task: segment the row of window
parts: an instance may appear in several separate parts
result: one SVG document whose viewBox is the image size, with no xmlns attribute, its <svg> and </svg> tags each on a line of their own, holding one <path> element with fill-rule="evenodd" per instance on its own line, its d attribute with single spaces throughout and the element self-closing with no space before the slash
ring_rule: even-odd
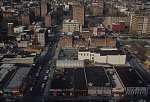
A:
<svg viewBox="0 0 150 102">
<path fill-rule="evenodd" d="M 79 53 L 80 56 L 90 56 L 88 55 L 93 56 L 95 55 L 93 54 L 83 53 Z"/>
</svg>

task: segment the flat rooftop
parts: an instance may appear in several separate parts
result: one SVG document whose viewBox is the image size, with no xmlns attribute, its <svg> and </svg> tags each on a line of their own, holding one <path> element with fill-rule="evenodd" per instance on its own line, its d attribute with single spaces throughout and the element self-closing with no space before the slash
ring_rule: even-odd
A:
<svg viewBox="0 0 150 102">
<path fill-rule="evenodd" d="M 6 70 L 11 69 L 15 69 L 17 67 L 13 65 L 15 64 L 2 64 L 0 67 L 0 69 L 8 69 Z"/>
<path fill-rule="evenodd" d="M 6 75 L 9 71 L 6 69 L 1 69 L 0 72 L 0 81 L 2 81 L 2 80 Z"/>
<path fill-rule="evenodd" d="M 111 49 L 102 49 L 101 51 L 100 49 L 90 49 L 90 50 L 86 49 L 85 50 L 79 50 L 79 52 L 92 52 L 92 53 L 95 52 L 95 53 L 100 53 L 101 56 L 105 56 L 105 55 L 125 55 L 125 53 L 122 50 L 118 50 L 114 48 L 111 48 Z M 112 50 L 111 50 L 112 49 Z"/>
<path fill-rule="evenodd" d="M 65 59 L 70 60 L 75 60 L 76 59 L 77 61 L 78 57 L 78 51 L 76 50 L 61 50 L 60 55 L 63 54 L 65 56 L 61 57 L 59 55 L 59 58 L 57 59 L 62 60 L 67 60 Z"/>
<path fill-rule="evenodd" d="M 12 79 L 7 86 L 7 89 L 19 89 L 21 87 L 22 83 L 27 76 L 31 68 L 32 67 L 20 67 L 17 71 L 13 78 Z"/>
<path fill-rule="evenodd" d="M 100 53 L 101 56 L 110 55 L 125 55 L 125 53 L 121 50 L 94 50 L 95 53 Z"/>
<path fill-rule="evenodd" d="M 106 86 L 106 83 L 110 83 L 109 82 L 108 78 L 103 67 L 88 67 L 86 68 L 85 68 L 87 80 L 88 83 L 93 83 L 93 85 L 91 86 L 100 87 Z"/>
<path fill-rule="evenodd" d="M 54 77 L 52 81 L 51 86 L 50 88 L 53 89 L 76 89 L 85 90 L 87 89 L 86 84 L 85 76 L 84 71 L 84 69 L 80 69 L 68 68 L 64 68 L 64 72 L 61 73 L 59 78 L 57 78 L 55 77 L 59 75 L 55 73 Z"/>
<path fill-rule="evenodd" d="M 2 89 L 6 86 L 8 81 L 9 81 L 16 71 L 15 69 L 10 71 L 5 75 L 5 76 L 0 82 L 0 88 Z"/>
<path fill-rule="evenodd" d="M 125 87 L 147 87 L 147 85 L 145 83 L 133 68 L 134 67 L 127 66 L 129 67 L 115 67 L 115 69 L 117 73 L 120 78 L 121 82 L 123 83 Z"/>
</svg>

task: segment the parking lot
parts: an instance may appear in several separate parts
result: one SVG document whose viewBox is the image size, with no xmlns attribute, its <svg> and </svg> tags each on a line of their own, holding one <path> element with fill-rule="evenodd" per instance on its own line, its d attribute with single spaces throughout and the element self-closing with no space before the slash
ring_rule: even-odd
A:
<svg viewBox="0 0 150 102">
<path fill-rule="evenodd" d="M 62 60 L 77 60 L 78 58 L 78 50 L 61 50 L 59 56 L 59 58 L 57 59 Z"/>
</svg>

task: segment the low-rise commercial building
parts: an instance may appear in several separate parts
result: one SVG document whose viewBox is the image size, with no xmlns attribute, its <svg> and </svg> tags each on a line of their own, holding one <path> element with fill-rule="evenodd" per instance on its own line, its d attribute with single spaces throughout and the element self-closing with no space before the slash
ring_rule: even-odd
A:
<svg viewBox="0 0 150 102">
<path fill-rule="evenodd" d="M 79 50 L 78 53 L 78 60 L 88 60 L 99 63 L 103 63 L 114 64 L 126 64 L 126 54 L 121 50 Z"/>
<path fill-rule="evenodd" d="M 27 57 L 23 58 L 15 58 L 13 59 L 13 63 L 20 63 L 29 64 L 33 64 L 34 62 L 34 58 L 36 57 Z"/>
<path fill-rule="evenodd" d="M 21 85 L 22 87 L 23 82 L 27 76 L 31 68 L 32 67 L 20 67 L 17 71 L 13 78 L 11 80 L 6 87 L 5 86 L 4 92 L 8 90 L 10 90 L 11 93 L 19 93 L 20 91 Z"/>
<path fill-rule="evenodd" d="M 59 68 L 84 68 L 84 61 L 82 60 L 57 60 L 56 63 L 56 67 Z"/>
<path fill-rule="evenodd" d="M 3 90 L 8 83 L 11 79 L 15 73 L 16 71 L 17 66 L 16 66 L 13 64 L 0 64 L 0 93 L 3 93 L 4 90 Z"/>
<path fill-rule="evenodd" d="M 148 87 L 143 80 L 139 75 L 134 69 L 134 68 L 130 66 L 128 67 L 115 67 L 114 70 L 116 73 L 119 79 L 125 90 L 125 94 L 133 96 L 143 95 L 147 95 L 148 93 Z"/>
<path fill-rule="evenodd" d="M 54 76 L 51 84 L 50 89 L 49 91 L 51 96 L 86 96 L 87 94 L 87 89 L 86 82 L 85 78 L 84 69 L 76 69 L 68 68 L 64 68 L 64 70 L 62 71 L 56 71 L 59 73 L 54 73 Z"/>
<path fill-rule="evenodd" d="M 103 96 L 109 96 L 111 95 L 111 91 L 112 89 L 110 85 L 110 82 L 106 73 L 103 67 L 87 67 L 89 68 L 85 68 L 86 73 L 86 77 L 88 86 L 88 95 L 95 96 L 100 96 L 98 95 Z"/>
<path fill-rule="evenodd" d="M 113 23 L 110 27 L 110 31 L 116 31 L 120 32 L 125 31 L 125 22 L 124 21 L 120 21 L 117 23 Z"/>
</svg>

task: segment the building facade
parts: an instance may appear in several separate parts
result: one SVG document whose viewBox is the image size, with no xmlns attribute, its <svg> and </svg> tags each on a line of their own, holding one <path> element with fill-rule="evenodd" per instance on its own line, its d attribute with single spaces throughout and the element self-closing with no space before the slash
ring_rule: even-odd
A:
<svg viewBox="0 0 150 102">
<path fill-rule="evenodd" d="M 124 51 L 118 50 L 92 50 L 94 51 L 90 50 L 79 50 L 78 53 L 78 60 L 88 60 L 92 61 L 96 63 L 102 63 L 115 64 L 119 65 L 122 64 L 126 64 L 126 55 L 122 52 Z"/>
<path fill-rule="evenodd" d="M 83 26 L 84 24 L 85 17 L 85 13 L 84 6 L 73 6 L 73 20 L 77 20 L 80 24 L 81 25 Z"/>
<path fill-rule="evenodd" d="M 50 12 L 46 15 L 45 16 L 45 26 L 47 27 L 51 27 L 51 13 Z"/>
<path fill-rule="evenodd" d="M 112 23 L 119 23 L 117 22 L 121 21 L 125 22 L 125 26 L 130 26 L 130 18 L 128 17 L 106 17 L 104 21 L 104 23 L 107 27 L 112 25 Z"/>
<path fill-rule="evenodd" d="M 102 46 L 115 47 L 116 47 L 116 39 L 109 37 L 92 37 L 90 42 L 90 46 L 93 47 Z"/>
<path fill-rule="evenodd" d="M 37 35 L 38 39 L 38 41 L 41 46 L 45 46 L 47 44 L 48 38 L 48 33 L 46 29 L 46 28 L 41 29 L 43 28 L 41 28 L 38 33 L 38 37 Z"/>
<path fill-rule="evenodd" d="M 130 20 L 131 24 L 130 27 L 130 31 L 133 32 L 134 35 L 150 35 L 150 16 L 148 15 L 137 15 L 133 14 L 135 15 L 131 15 L 131 22 Z"/>
<path fill-rule="evenodd" d="M 73 47 L 73 37 L 72 36 L 68 36 L 66 35 L 60 38 L 59 46 L 63 48 L 64 49 L 68 49 Z"/>
<path fill-rule="evenodd" d="M 104 5 L 104 1 L 102 0 L 98 0 L 97 2 L 93 2 L 91 8 L 93 17 L 94 16 L 102 16 L 103 14 Z"/>
<path fill-rule="evenodd" d="M 68 20 L 64 20 L 63 23 L 63 32 L 72 32 L 73 33 L 75 31 L 80 31 L 80 26 L 79 22 L 76 21 L 78 20 L 70 20 L 72 21 Z"/>
<path fill-rule="evenodd" d="M 26 13 L 22 14 L 22 25 L 29 25 L 33 22 L 35 18 L 34 14 L 30 13 Z"/>
<path fill-rule="evenodd" d="M 127 67 L 115 67 L 114 70 L 116 74 L 119 79 L 125 90 L 125 94 L 127 95 L 136 96 L 140 96 L 138 95 L 142 96 L 146 96 L 148 93 L 148 87 L 143 80 L 134 69 L 133 67 L 129 66 Z"/>
<path fill-rule="evenodd" d="M 122 32 L 120 31 L 125 31 L 125 22 L 121 21 L 117 23 L 113 23 L 111 27 L 110 26 L 110 31 L 118 31 Z"/>
</svg>

